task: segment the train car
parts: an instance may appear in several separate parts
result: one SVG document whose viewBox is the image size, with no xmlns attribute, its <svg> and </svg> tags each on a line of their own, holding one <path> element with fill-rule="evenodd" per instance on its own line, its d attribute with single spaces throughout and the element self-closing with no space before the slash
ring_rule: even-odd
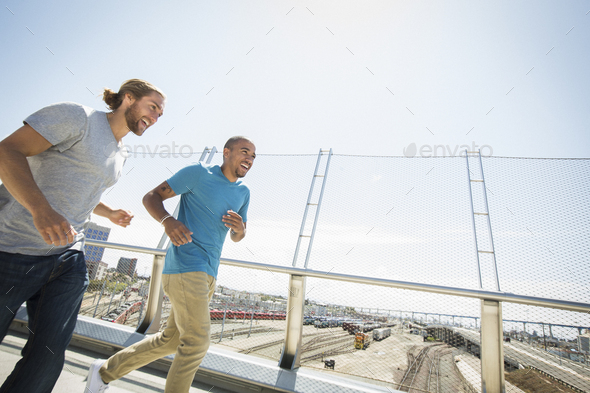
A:
<svg viewBox="0 0 590 393">
<path fill-rule="evenodd" d="M 355 334 L 355 338 L 354 345 L 356 349 L 360 349 L 364 350 L 370 345 L 372 337 L 371 334 L 364 333 L 360 332 L 359 332 Z"/>
<path fill-rule="evenodd" d="M 381 328 L 377 329 L 373 329 L 373 339 L 376 341 L 380 341 L 390 336 L 391 334 L 391 329 L 389 328 Z"/>
</svg>

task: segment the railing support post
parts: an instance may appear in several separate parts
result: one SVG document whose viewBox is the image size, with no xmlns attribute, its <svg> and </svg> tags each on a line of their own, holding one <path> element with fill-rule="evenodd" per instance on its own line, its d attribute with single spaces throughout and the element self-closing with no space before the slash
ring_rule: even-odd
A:
<svg viewBox="0 0 590 393">
<path fill-rule="evenodd" d="M 153 264 L 152 265 L 152 270 L 145 316 L 144 318 L 136 330 L 137 333 L 146 334 L 157 333 L 160 327 L 161 315 L 163 298 L 164 294 L 162 286 L 162 271 L 165 257 L 160 255 L 155 255 Z"/>
<path fill-rule="evenodd" d="M 287 306 L 286 333 L 284 346 L 279 364 L 280 368 L 291 370 L 298 368 L 300 365 L 300 351 L 302 340 L 303 321 L 305 301 L 305 277 L 298 275 L 291 275 L 289 283 L 289 294 Z"/>
<path fill-rule="evenodd" d="M 502 313 L 501 302 L 488 300 L 481 300 L 481 332 L 480 337 L 481 343 L 481 361 L 482 393 L 505 393 L 504 362 Z"/>
</svg>

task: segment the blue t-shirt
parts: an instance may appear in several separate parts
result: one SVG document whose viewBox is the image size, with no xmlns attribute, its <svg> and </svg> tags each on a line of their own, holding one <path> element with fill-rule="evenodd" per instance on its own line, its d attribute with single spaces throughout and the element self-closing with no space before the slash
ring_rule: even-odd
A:
<svg viewBox="0 0 590 393">
<path fill-rule="evenodd" d="M 249 188 L 239 179 L 232 183 L 223 174 L 219 165 L 209 165 L 198 163 L 182 169 L 166 181 L 176 194 L 181 196 L 178 218 L 192 233 L 193 242 L 180 246 L 171 245 L 166 255 L 163 274 L 175 274 L 198 271 L 202 271 L 216 279 L 217 275 L 222 248 L 229 228 L 224 225 L 222 218 L 230 209 L 238 213 L 246 223 L 250 194 Z"/>
</svg>

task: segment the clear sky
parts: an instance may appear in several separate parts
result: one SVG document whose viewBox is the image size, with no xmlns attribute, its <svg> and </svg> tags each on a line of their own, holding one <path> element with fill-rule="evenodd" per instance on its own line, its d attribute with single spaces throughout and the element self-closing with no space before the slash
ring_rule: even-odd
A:
<svg viewBox="0 0 590 393">
<path fill-rule="evenodd" d="M 448 145 L 451 151 L 462 145 L 490 145 L 495 156 L 542 157 L 588 157 L 589 144 L 590 38 L 590 1 L 496 1 L 492 2 L 426 1 L 322 1 L 108 2 L 91 3 L 70 1 L 30 2 L 8 0 L 0 11 L 1 85 L 3 89 L 0 138 L 18 128 L 23 118 L 44 105 L 60 101 L 76 101 L 99 109 L 104 106 L 97 96 L 105 85 L 116 90 L 123 80 L 135 77 L 147 79 L 163 89 L 169 98 L 165 116 L 140 139 L 131 135 L 124 141 L 130 145 L 188 144 L 196 151 L 207 145 L 220 144 L 233 134 L 247 134 L 256 141 L 260 153 L 313 153 L 323 146 L 341 154 L 400 155 L 413 143 L 420 146 Z"/>
<path fill-rule="evenodd" d="M 426 1 L 333 1 L 97 2 L 41 2 L 3 1 L 0 11 L 1 106 L 0 139 L 17 129 L 27 115 L 48 104 L 69 100 L 104 110 L 100 95 L 102 87 L 117 89 L 126 78 L 143 78 L 160 87 L 169 96 L 164 116 L 140 138 L 129 134 L 123 142 L 136 152 L 200 152 L 206 146 L 221 146 L 230 135 L 246 134 L 256 142 L 259 159 L 248 179 L 259 198 L 249 216 L 259 222 L 240 251 L 228 247 L 225 254 L 272 264 L 290 264 L 315 158 L 319 148 L 334 148 L 334 153 L 382 156 L 458 155 L 465 146 L 486 146 L 483 155 L 548 158 L 588 158 L 590 146 L 590 1 L 496 1 L 492 2 Z M 325 210 L 326 217 L 334 217 L 318 238 L 317 247 L 334 245 L 333 234 L 350 230 L 339 251 L 348 252 L 348 244 L 360 244 L 345 257 L 362 262 L 361 247 L 370 248 L 374 241 L 364 237 L 366 232 L 381 225 L 399 236 L 407 257 L 415 246 L 428 256 L 431 252 L 411 236 L 431 236 L 430 250 L 454 240 L 461 244 L 443 259 L 469 261 L 464 270 L 423 270 L 432 265 L 416 257 L 406 267 L 386 266 L 379 270 L 360 270 L 363 275 L 433 281 L 440 284 L 474 287 L 469 215 L 458 217 L 453 206 L 442 212 L 455 223 L 444 233 L 435 223 L 425 231 L 416 220 L 392 229 L 385 218 L 374 218 L 396 205 L 410 217 L 413 211 L 440 212 L 436 203 L 439 167 L 426 179 L 430 165 L 420 162 L 401 182 L 403 191 L 378 182 L 395 174 L 372 162 L 369 177 L 360 172 L 347 172 L 351 166 L 333 166 L 341 181 L 366 181 L 365 189 L 375 188 L 369 211 L 344 224 L 337 221 L 340 196 L 352 197 L 341 184 L 332 195 L 334 210 Z M 198 156 L 160 159 L 142 155 L 129 158 L 120 181 L 105 198 L 108 203 L 133 209 L 137 216 L 129 229 L 114 228 L 110 240 L 154 247 L 162 231 L 140 205 L 141 196 L 180 168 L 198 160 Z M 497 236 L 527 236 L 534 229 L 535 211 L 526 216 L 524 206 L 520 216 Z M 360 305 L 365 301 L 384 308 L 402 292 L 374 290 L 372 297 L 351 304 Z M 336 302 L 345 287 L 331 283 L 313 289 L 318 299 Z M 282 177 L 291 181 L 277 195 L 264 188 L 268 179 Z M 290 161 L 291 166 L 282 168 L 267 154 L 310 154 Z M 285 292 L 285 282 L 250 271 L 249 278 L 275 284 L 275 292 Z M 405 304 L 437 310 L 437 305 L 410 294 Z M 509 198 L 511 190 L 504 182 L 505 191 L 497 210 L 514 209 Z M 288 249 L 277 243 L 264 246 L 264 240 L 279 233 L 290 243 Z M 452 202 L 466 202 L 463 178 L 455 178 L 458 195 Z M 409 188 L 417 196 L 422 183 L 427 185 L 421 199 L 404 203 Z M 588 276 L 561 272 L 555 285 Z M 330 261 L 318 253 L 315 268 L 331 269 Z M 557 289 L 552 296 L 587 302 Z M 582 204 L 580 227 L 588 223 L 587 204 Z M 587 261 L 588 247 L 571 260 Z M 470 302 L 469 312 L 478 313 L 477 305 Z M 589 195 L 587 186 L 575 195 Z M 360 273 L 349 266 L 341 272 Z M 524 269 L 513 279 L 527 277 Z M 540 280 L 552 272 L 538 272 Z M 149 260 L 138 270 L 143 275 Z M 451 190 L 455 183 L 441 183 Z M 430 204 L 426 210 L 417 200 Z"/>
</svg>

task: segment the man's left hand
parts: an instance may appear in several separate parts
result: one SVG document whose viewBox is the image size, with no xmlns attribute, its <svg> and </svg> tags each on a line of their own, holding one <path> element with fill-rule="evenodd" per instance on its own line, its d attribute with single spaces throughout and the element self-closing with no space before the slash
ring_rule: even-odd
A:
<svg viewBox="0 0 590 393">
<path fill-rule="evenodd" d="M 222 220 L 225 226 L 227 227 L 236 234 L 241 236 L 245 231 L 245 225 L 243 221 L 241 216 L 237 213 L 231 210 L 228 210 L 227 215 L 222 216 Z"/>
<path fill-rule="evenodd" d="M 130 223 L 132 219 L 134 216 L 130 211 L 121 209 L 116 209 L 118 210 L 113 210 L 109 214 L 107 218 L 112 222 L 117 225 L 124 227 L 126 227 L 131 224 Z"/>
</svg>

